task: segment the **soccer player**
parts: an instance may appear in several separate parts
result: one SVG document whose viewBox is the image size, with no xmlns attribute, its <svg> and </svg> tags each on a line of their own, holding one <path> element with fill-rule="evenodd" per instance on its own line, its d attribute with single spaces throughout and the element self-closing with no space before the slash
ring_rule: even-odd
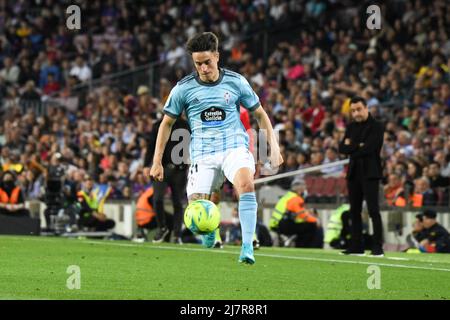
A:
<svg viewBox="0 0 450 320">
<path fill-rule="evenodd" d="M 239 197 L 239 213 L 243 239 L 239 262 L 247 264 L 255 264 L 252 242 L 256 227 L 257 207 L 254 185 L 255 161 L 248 148 L 249 139 L 240 120 L 240 104 L 253 113 L 260 128 L 265 130 L 271 151 L 269 160 L 273 168 L 278 167 L 283 161 L 275 135 L 269 118 L 260 104 L 259 99 L 248 82 L 242 75 L 219 67 L 218 37 L 213 33 L 205 32 L 193 36 L 186 44 L 187 51 L 191 54 L 196 71 L 179 81 L 171 91 L 163 110 L 164 114 L 158 133 L 153 162 L 150 172 L 150 177 L 159 181 L 165 176 L 161 162 L 165 146 L 176 118 L 185 112 L 191 129 L 190 159 L 191 163 L 188 175 L 187 194 L 190 201 L 201 199 L 210 199 L 212 194 L 217 194 L 221 187 L 225 177 L 232 183 Z M 208 247 L 214 246 L 215 232 L 203 237 L 204 244 Z"/>
</svg>

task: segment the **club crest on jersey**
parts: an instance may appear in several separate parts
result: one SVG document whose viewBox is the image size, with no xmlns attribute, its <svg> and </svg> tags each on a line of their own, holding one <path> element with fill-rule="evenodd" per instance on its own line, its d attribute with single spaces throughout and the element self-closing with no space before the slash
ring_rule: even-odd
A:
<svg viewBox="0 0 450 320">
<path fill-rule="evenodd" d="M 231 94 L 228 92 L 227 91 L 224 95 L 224 98 L 227 105 L 229 104 L 231 98 Z"/>
<path fill-rule="evenodd" d="M 223 121 L 225 120 L 226 116 L 226 115 L 225 111 L 217 107 L 211 107 L 207 109 L 203 111 L 202 111 L 200 116 L 203 123 L 208 126 L 213 126 L 218 125 Z"/>
</svg>

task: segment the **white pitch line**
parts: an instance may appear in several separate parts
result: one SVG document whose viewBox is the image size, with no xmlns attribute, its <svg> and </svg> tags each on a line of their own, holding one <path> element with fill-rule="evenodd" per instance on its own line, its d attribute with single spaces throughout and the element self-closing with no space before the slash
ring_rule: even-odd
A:
<svg viewBox="0 0 450 320">
<path fill-rule="evenodd" d="M 405 261 L 411 261 L 410 259 L 399 257 L 385 257 L 385 258 L 390 260 Z"/>
<path fill-rule="evenodd" d="M 375 257 L 373 262 L 354 261 L 348 260 L 344 260 L 321 258 L 304 257 L 294 256 L 290 256 L 271 254 L 258 253 L 254 255 L 257 257 L 265 257 L 287 259 L 295 260 L 314 261 L 326 262 L 339 263 L 356 264 L 369 265 L 375 265 L 398 268 L 416 269 L 438 271 L 450 272 L 450 269 L 440 268 L 427 267 L 415 266 L 411 266 L 396 264 L 381 263 L 374 260 L 380 259 Z M 89 241 L 84 242 L 89 243 L 96 244 L 117 246 L 136 247 L 159 249 L 171 250 L 180 251 L 191 251 L 204 252 L 226 254 L 237 254 L 236 252 L 232 252 L 223 250 L 216 250 L 196 248 L 183 248 L 177 247 L 155 246 L 144 246 L 137 244 L 124 244 L 103 242 Z"/>
</svg>

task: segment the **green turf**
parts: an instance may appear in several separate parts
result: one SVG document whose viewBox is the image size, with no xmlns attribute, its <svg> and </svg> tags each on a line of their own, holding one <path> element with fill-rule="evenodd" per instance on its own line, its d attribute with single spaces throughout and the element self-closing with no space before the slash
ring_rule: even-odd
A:
<svg viewBox="0 0 450 320">
<path fill-rule="evenodd" d="M 389 299 L 450 299 L 450 255 L 389 253 L 386 258 L 353 257 L 341 256 L 337 251 L 282 248 L 263 248 L 255 253 L 257 262 L 253 267 L 237 264 L 239 248 L 230 246 L 222 250 L 205 249 L 198 245 L 146 244 L 137 244 L 125 241 L 99 241 L 38 237 L 24 237 L 0 236 L 0 299 L 195 299 Z M 81 271 L 81 289 L 67 289 L 66 282 L 70 275 L 66 271 L 70 265 L 79 266 Z M 367 282 L 370 275 L 367 270 L 370 265 L 378 265 L 381 272 L 381 289 L 368 289 Z"/>
</svg>

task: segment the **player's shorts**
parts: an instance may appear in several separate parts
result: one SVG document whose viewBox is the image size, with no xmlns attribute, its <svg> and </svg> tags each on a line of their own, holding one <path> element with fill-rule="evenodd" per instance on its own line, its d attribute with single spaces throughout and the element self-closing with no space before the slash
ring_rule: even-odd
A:
<svg viewBox="0 0 450 320">
<path fill-rule="evenodd" d="M 240 168 L 249 168 L 254 175 L 255 171 L 255 162 L 252 154 L 246 147 L 240 147 L 238 148 L 228 150 L 205 157 L 192 163 L 189 169 L 187 185 L 187 193 L 188 197 L 193 194 L 198 193 L 211 195 L 211 193 L 220 191 L 225 177 L 232 183 L 237 172 Z"/>
</svg>

